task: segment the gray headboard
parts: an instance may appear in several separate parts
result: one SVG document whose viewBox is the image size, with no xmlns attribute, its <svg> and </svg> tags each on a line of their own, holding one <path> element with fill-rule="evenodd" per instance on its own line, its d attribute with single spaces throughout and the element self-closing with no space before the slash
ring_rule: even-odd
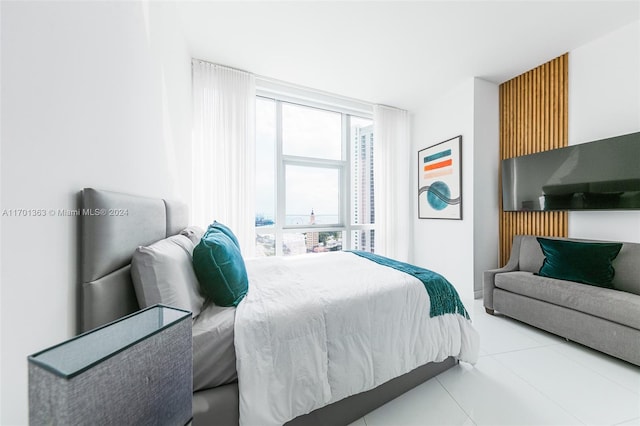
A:
<svg viewBox="0 0 640 426">
<path fill-rule="evenodd" d="M 81 282 L 79 316 L 79 331 L 86 331 L 107 323 L 138 310 L 139 308 L 130 274 L 130 264 L 133 253 L 138 246 L 152 243 L 178 233 L 188 225 L 188 209 L 185 203 L 137 196 L 88 188 L 81 190 L 80 262 Z"/>
</svg>

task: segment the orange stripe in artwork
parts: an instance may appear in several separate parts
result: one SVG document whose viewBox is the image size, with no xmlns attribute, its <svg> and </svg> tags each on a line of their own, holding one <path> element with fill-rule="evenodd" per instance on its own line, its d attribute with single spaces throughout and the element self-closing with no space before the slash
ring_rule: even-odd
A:
<svg viewBox="0 0 640 426">
<path fill-rule="evenodd" d="M 449 169 L 426 173 L 423 175 L 424 179 L 429 179 L 442 176 L 449 175 L 453 173 L 453 168 L 449 168 Z"/>
<path fill-rule="evenodd" d="M 448 160 L 443 161 L 424 166 L 424 171 L 427 171 L 436 169 L 452 165 L 452 159 L 448 159 Z"/>
</svg>

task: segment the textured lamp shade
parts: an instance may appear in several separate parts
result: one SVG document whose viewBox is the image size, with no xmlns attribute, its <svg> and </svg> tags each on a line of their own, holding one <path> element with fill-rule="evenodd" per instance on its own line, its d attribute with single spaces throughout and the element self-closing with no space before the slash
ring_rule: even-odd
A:
<svg viewBox="0 0 640 426">
<path fill-rule="evenodd" d="M 189 422 L 192 416 L 192 325 L 190 312 L 160 305 L 156 305 L 84 334 L 28 357 L 29 365 L 29 424 L 90 425 L 183 425 Z"/>
</svg>

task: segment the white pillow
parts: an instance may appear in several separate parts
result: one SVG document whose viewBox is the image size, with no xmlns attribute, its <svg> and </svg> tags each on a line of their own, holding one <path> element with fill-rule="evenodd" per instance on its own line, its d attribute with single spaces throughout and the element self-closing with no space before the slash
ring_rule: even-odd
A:
<svg viewBox="0 0 640 426">
<path fill-rule="evenodd" d="M 137 298 L 142 309 L 159 303 L 191 311 L 194 318 L 201 312 L 204 298 L 199 294 L 199 284 L 192 265 L 193 243 L 188 237 L 181 235 L 175 235 L 145 247 L 140 245 L 134 253 L 131 264 L 131 274 Z"/>
<path fill-rule="evenodd" d="M 198 244 L 203 236 L 205 231 L 204 230 L 204 229 L 198 226 L 193 225 L 186 228 L 181 231 L 180 234 L 187 237 L 193 242 L 194 246 Z"/>
</svg>

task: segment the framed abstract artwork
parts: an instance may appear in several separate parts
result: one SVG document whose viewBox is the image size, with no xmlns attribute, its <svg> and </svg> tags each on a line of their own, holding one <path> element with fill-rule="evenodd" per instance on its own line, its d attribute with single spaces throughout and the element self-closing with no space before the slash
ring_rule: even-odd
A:
<svg viewBox="0 0 640 426">
<path fill-rule="evenodd" d="M 420 219 L 462 219 L 462 175 L 461 158 L 462 136 L 460 135 L 424 149 L 418 151 L 418 214 Z"/>
</svg>

